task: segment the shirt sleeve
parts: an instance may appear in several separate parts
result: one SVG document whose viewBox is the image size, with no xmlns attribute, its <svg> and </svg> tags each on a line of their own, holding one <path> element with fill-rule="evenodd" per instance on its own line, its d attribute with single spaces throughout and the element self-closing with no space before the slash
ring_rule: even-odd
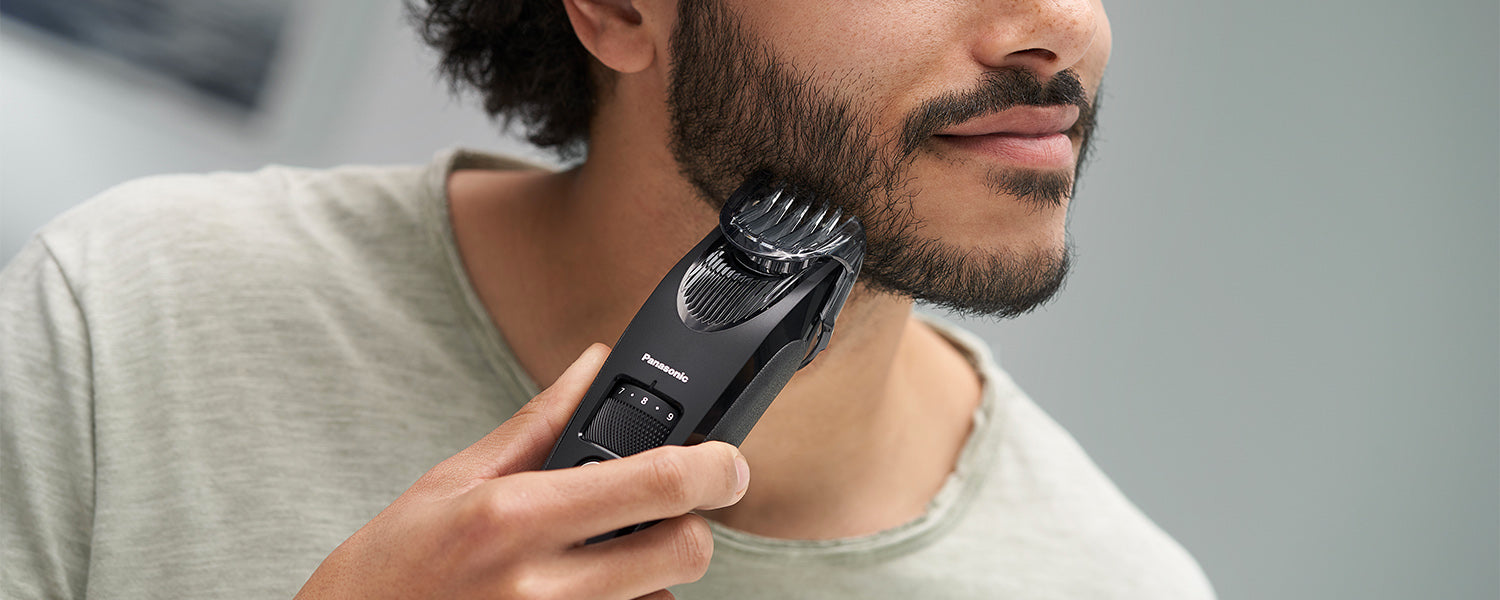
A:
<svg viewBox="0 0 1500 600">
<path fill-rule="evenodd" d="M 0 274 L 0 598 L 82 598 L 85 592 L 91 543 L 94 502 L 93 389 L 88 323 L 64 271 L 41 237 L 33 238 Z"/>
</svg>

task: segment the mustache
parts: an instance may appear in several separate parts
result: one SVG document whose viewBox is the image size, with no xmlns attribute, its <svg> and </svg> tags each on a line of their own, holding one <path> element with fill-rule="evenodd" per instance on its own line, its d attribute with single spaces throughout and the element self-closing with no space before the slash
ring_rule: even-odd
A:
<svg viewBox="0 0 1500 600">
<path fill-rule="evenodd" d="M 1093 127 L 1095 107 L 1090 101 L 1085 88 L 1074 70 L 1069 69 L 1059 72 L 1046 84 L 1033 72 L 1022 66 L 985 72 L 977 88 L 948 94 L 926 101 L 905 120 L 900 138 L 899 151 L 902 158 L 914 154 L 926 139 L 947 128 L 989 114 L 1003 111 L 1016 106 L 1040 106 L 1074 105 L 1079 108 L 1079 118 L 1069 133 L 1087 135 Z"/>
</svg>

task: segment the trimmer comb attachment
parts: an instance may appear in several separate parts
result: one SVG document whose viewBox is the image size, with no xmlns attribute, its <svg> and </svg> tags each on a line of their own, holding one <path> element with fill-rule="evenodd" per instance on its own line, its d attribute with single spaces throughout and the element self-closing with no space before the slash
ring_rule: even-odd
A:
<svg viewBox="0 0 1500 600">
<path fill-rule="evenodd" d="M 761 174 L 753 178 L 730 198 L 721 212 L 720 228 L 729 242 L 740 251 L 748 266 L 766 274 L 779 275 L 798 271 L 817 259 L 826 257 L 841 261 L 849 270 L 857 273 L 864 249 L 864 232 L 857 219 L 843 217 L 842 212 L 789 184 L 772 180 L 768 175 Z"/>
</svg>

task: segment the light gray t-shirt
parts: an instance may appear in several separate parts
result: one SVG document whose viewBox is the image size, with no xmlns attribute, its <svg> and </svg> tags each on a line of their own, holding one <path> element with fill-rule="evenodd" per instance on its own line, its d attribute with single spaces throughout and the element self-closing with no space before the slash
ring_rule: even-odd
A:
<svg viewBox="0 0 1500 600">
<path fill-rule="evenodd" d="M 49 223 L 0 274 L 0 596 L 7 598 L 271 598 L 292 596 L 324 557 L 429 469 L 498 426 L 538 390 L 509 351 L 465 276 L 450 225 L 444 181 L 455 168 L 517 168 L 504 158 L 451 150 L 424 167 L 269 168 L 257 172 L 147 178 L 117 187 Z M 866 537 L 827 541 L 773 540 L 718 526 L 712 567 L 700 582 L 672 588 L 679 598 L 860 598 L 1211 599 L 1212 588 L 1192 558 L 1122 496 L 1068 435 L 1021 392 L 974 335 L 925 316 L 969 357 L 983 378 L 983 398 L 957 466 L 922 518 Z"/>
</svg>

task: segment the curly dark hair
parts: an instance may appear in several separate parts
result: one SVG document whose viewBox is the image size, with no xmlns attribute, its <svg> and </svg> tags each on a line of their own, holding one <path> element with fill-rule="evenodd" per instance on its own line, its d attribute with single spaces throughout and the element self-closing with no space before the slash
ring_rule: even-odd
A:
<svg viewBox="0 0 1500 600">
<path fill-rule="evenodd" d="M 441 53 L 439 68 L 456 94 L 470 88 L 481 93 L 485 110 L 491 117 L 502 117 L 507 125 L 518 120 L 528 129 L 527 140 L 540 147 L 551 149 L 563 159 L 577 157 L 588 142 L 589 122 L 595 108 L 595 96 L 602 84 L 591 75 L 592 57 L 578 40 L 560 0 L 426 0 L 425 7 L 416 0 L 406 0 L 406 11 L 425 42 Z"/>
</svg>

